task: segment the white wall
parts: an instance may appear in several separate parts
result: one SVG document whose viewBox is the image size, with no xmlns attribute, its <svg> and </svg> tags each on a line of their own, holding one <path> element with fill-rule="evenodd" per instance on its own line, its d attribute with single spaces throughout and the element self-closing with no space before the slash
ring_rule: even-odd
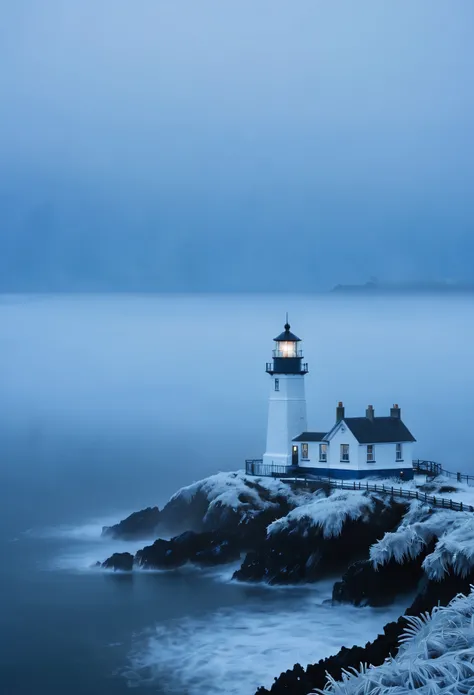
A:
<svg viewBox="0 0 474 695">
<path fill-rule="evenodd" d="M 263 459 L 263 464 L 286 465 L 291 465 L 291 459 L 292 439 L 307 429 L 306 405 L 304 375 L 272 375 L 270 382 L 270 390 L 266 449 Z M 275 391 L 275 379 L 279 379 L 279 391 Z"/>
<path fill-rule="evenodd" d="M 402 443 L 402 453 L 403 461 L 396 461 L 396 444 L 392 443 L 374 444 L 374 462 L 367 463 L 367 445 L 359 445 L 359 466 L 360 470 L 381 469 L 411 468 L 413 457 L 413 443 Z"/>
<path fill-rule="evenodd" d="M 328 463 L 323 463 L 319 461 L 319 450 L 320 442 L 306 442 L 308 445 L 308 459 L 302 459 L 302 442 L 298 442 L 299 452 L 299 463 L 300 467 L 313 467 L 311 468 L 319 467 L 323 468 L 327 467 Z M 328 448 L 328 457 L 329 455 L 329 446 Z"/>
<path fill-rule="evenodd" d="M 356 439 L 350 430 L 344 423 L 340 423 L 330 440 L 328 456 L 328 467 L 351 470 L 357 470 L 359 465 L 359 445 Z M 349 462 L 341 462 L 340 457 L 340 444 L 349 444 Z"/>
</svg>

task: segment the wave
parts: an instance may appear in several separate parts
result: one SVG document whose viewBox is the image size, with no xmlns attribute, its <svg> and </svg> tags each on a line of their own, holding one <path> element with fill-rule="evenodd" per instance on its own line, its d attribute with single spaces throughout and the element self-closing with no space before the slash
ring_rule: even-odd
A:
<svg viewBox="0 0 474 695">
<path fill-rule="evenodd" d="M 117 522 L 117 518 L 125 518 L 131 512 L 125 512 L 122 514 L 104 517 L 97 517 L 92 519 L 85 523 L 73 524 L 63 524 L 36 529 L 30 529 L 24 533 L 33 537 L 47 539 L 68 539 L 82 541 L 102 541 L 103 539 L 101 535 L 103 527 L 111 525 Z"/>
<path fill-rule="evenodd" d="M 151 539 L 118 540 L 102 536 L 102 528 L 117 522 L 117 518 L 123 518 L 129 514 L 125 511 L 122 515 L 116 514 L 112 516 L 94 518 L 84 523 L 74 524 L 63 524 L 37 529 L 30 529 L 24 533 L 23 537 L 53 541 L 58 541 L 58 547 L 49 558 L 47 562 L 47 569 L 53 570 L 76 571 L 90 571 L 98 561 L 102 562 L 114 553 L 121 552 L 129 552 L 133 554 L 143 546 L 151 543 Z"/>
</svg>

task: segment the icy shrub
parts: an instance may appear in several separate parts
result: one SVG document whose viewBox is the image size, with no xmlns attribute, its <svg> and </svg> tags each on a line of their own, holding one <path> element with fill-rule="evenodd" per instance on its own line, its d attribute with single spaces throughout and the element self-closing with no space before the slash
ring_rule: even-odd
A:
<svg viewBox="0 0 474 695">
<path fill-rule="evenodd" d="M 430 579 L 441 580 L 445 574 L 451 570 L 462 577 L 466 577 L 474 570 L 474 515 L 462 514 L 460 519 L 442 536 L 436 545 L 434 552 L 427 556 L 423 564 L 423 568 Z"/>
<path fill-rule="evenodd" d="M 398 695 L 408 695 L 415 692 L 425 695 L 434 695 L 440 693 L 455 695 L 465 695 L 474 692 L 474 595 L 472 591 L 467 597 L 460 595 L 453 599 L 448 606 L 433 609 L 432 613 L 406 619 L 409 623 L 402 636 L 398 654 L 381 665 L 376 667 L 361 665 L 359 670 L 344 671 L 342 681 L 337 682 L 330 676 L 324 690 L 312 691 L 321 695 L 379 695 L 391 693 Z"/>
</svg>

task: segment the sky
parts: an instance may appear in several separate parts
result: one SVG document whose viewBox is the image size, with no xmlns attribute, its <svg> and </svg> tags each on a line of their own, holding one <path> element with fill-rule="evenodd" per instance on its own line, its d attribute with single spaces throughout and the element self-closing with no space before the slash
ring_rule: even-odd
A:
<svg viewBox="0 0 474 695">
<path fill-rule="evenodd" d="M 241 1 L 83 0 L 78 4 L 55 0 L 0 0 L 0 291 L 322 291 L 338 283 L 364 282 L 372 276 L 391 281 L 430 279 L 473 281 L 474 215 L 471 184 L 474 177 L 473 0 L 357 0 Z"/>
</svg>

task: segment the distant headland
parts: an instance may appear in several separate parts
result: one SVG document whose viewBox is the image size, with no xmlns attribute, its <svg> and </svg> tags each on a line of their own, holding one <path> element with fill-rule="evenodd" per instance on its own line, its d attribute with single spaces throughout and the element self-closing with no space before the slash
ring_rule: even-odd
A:
<svg viewBox="0 0 474 695">
<path fill-rule="evenodd" d="M 333 287 L 331 291 L 333 293 L 378 295 L 381 294 L 459 294 L 474 293 L 474 283 L 445 281 L 423 281 L 401 282 L 380 282 L 374 279 L 372 279 L 363 284 L 339 284 Z"/>
</svg>

